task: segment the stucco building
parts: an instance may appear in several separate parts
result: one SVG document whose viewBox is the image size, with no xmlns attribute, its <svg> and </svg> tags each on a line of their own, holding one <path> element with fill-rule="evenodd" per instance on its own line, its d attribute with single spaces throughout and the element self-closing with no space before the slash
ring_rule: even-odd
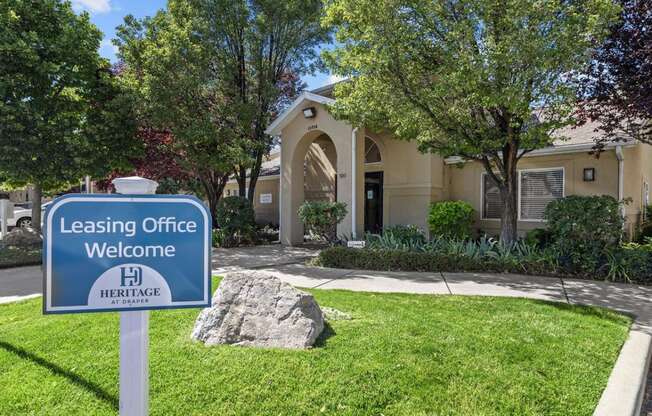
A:
<svg viewBox="0 0 652 416">
<path fill-rule="evenodd" d="M 304 230 L 297 214 L 298 207 L 306 200 L 337 200 L 347 204 L 348 214 L 337 230 L 340 235 L 359 236 L 365 231 L 375 232 L 387 226 L 413 224 L 427 231 L 427 212 L 431 203 L 444 200 L 462 200 L 470 202 L 476 210 L 475 228 L 490 235 L 499 233 L 501 208 L 498 191 L 480 163 L 418 152 L 416 143 L 398 140 L 390 135 L 352 126 L 331 116 L 325 107 L 333 101 L 331 85 L 311 92 L 305 92 L 269 126 L 266 133 L 280 137 L 280 150 L 272 154 L 265 164 L 254 198 L 258 222 L 280 224 L 282 244 L 295 244 L 303 242 Z M 608 146 L 598 159 L 590 153 L 596 126 L 588 124 L 578 128 L 569 128 L 556 133 L 569 139 L 527 154 L 519 163 L 519 233 L 542 226 L 542 215 L 546 204 L 554 199 L 569 195 L 610 195 L 619 199 L 631 199 L 625 210 L 627 232 L 631 234 L 640 222 L 649 202 L 649 185 L 652 178 L 652 146 L 644 145 L 630 139 Z M 237 184 L 229 183 L 225 194 L 237 193 Z"/>
</svg>

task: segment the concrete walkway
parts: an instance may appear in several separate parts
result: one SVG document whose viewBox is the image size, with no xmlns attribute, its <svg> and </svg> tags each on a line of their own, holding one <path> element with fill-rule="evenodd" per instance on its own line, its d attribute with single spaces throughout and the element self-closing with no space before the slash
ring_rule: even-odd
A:
<svg viewBox="0 0 652 416">
<path fill-rule="evenodd" d="M 274 267 L 282 265 L 298 263 L 304 263 L 312 257 L 318 255 L 319 251 L 313 248 L 305 247 L 288 247 L 278 244 L 264 245 L 249 247 L 227 248 L 217 248 L 213 249 L 212 265 L 214 275 L 225 272 L 246 269 L 256 269 L 264 267 Z"/>
<path fill-rule="evenodd" d="M 257 268 L 268 272 L 297 287 L 328 289 L 343 289 L 359 291 L 412 293 L 521 297 L 563 302 L 571 304 L 593 305 L 607 307 L 635 317 L 634 328 L 652 336 L 652 287 L 571 279 L 566 279 L 509 274 L 469 273 L 435 273 L 366 271 L 312 267 L 301 264 L 289 264 L 280 266 Z"/>
<path fill-rule="evenodd" d="M 318 249 L 307 247 L 285 247 L 277 245 L 267 245 L 226 249 L 220 248 L 213 250 L 212 264 L 213 274 L 221 274 L 230 271 L 245 269 L 255 269 L 263 267 L 274 267 L 281 265 L 296 263 L 303 263 L 318 254 Z M 5 269 L 0 269 L 0 303 L 13 302 L 23 297 L 42 293 L 42 286 L 43 274 L 40 266 L 30 266 Z"/>
</svg>

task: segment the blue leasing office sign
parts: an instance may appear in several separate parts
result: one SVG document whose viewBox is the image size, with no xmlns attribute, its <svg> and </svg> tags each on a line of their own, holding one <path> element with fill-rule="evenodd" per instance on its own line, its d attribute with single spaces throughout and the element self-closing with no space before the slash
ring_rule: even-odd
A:
<svg viewBox="0 0 652 416">
<path fill-rule="evenodd" d="M 210 215 L 200 200 L 189 196 L 163 195 L 92 195 L 72 194 L 56 199 L 48 208 L 45 215 L 44 244 L 44 313 L 67 313 L 156 309 L 210 306 L 210 262 L 212 225 Z"/>
</svg>

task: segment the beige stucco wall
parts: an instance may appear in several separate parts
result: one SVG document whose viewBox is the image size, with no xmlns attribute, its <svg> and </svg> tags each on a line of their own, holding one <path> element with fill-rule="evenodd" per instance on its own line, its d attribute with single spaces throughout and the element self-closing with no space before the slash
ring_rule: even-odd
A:
<svg viewBox="0 0 652 416">
<path fill-rule="evenodd" d="M 643 144 L 632 147 L 623 148 L 624 166 L 624 194 L 625 198 L 631 198 L 631 202 L 627 205 L 625 209 L 627 220 L 626 227 L 631 236 L 634 234 L 642 218 L 643 205 L 644 183 L 650 184 L 652 180 L 652 146 Z"/>
<path fill-rule="evenodd" d="M 270 224 L 279 225 L 279 181 L 278 176 L 268 178 L 264 177 L 259 178 L 254 193 L 254 209 L 257 223 L 263 225 Z M 224 196 L 232 195 L 238 195 L 239 188 L 237 182 L 233 181 L 227 184 L 224 191 Z M 271 194 L 272 199 L 271 203 L 261 203 L 261 194 Z"/>
<path fill-rule="evenodd" d="M 419 152 L 415 143 L 393 139 L 390 134 L 365 131 L 368 136 L 378 143 L 383 161 L 379 164 L 373 164 L 365 167 L 365 171 L 375 171 L 382 170 L 384 174 L 383 195 L 383 226 L 404 225 L 409 224 L 417 226 L 427 232 L 427 215 L 430 203 L 444 199 L 446 195 L 444 184 L 445 176 L 443 159 L 439 156 L 431 154 L 423 154 Z"/>
<path fill-rule="evenodd" d="M 618 197 L 618 164 L 614 150 L 605 151 L 598 160 L 585 152 L 562 155 L 531 157 L 523 157 L 518 165 L 518 169 L 555 168 L 560 167 L 564 168 L 564 195 L 610 195 L 614 197 Z M 485 169 L 478 161 L 447 166 L 450 192 L 449 197 L 453 200 L 464 200 L 470 202 L 476 211 L 476 228 L 491 235 L 499 235 L 500 225 L 500 220 L 481 220 L 481 176 Z M 531 229 L 544 226 L 542 222 L 532 221 L 519 221 L 518 228 L 521 234 Z M 583 168 L 595 168 L 596 181 L 592 182 L 583 182 Z"/>
<path fill-rule="evenodd" d="M 476 211 L 476 229 L 492 235 L 499 233 L 500 224 L 499 220 L 481 220 L 481 178 L 484 168 L 477 162 L 452 165 L 445 165 L 439 156 L 420 154 L 414 144 L 393 139 L 387 134 L 364 131 L 359 137 L 358 149 L 364 146 L 363 134 L 369 136 L 378 144 L 383 159 L 381 163 L 369 164 L 358 170 L 358 230 L 362 232 L 364 224 L 364 172 L 384 171 L 383 220 L 384 226 L 413 224 L 427 231 L 427 212 L 431 202 L 450 199 L 470 201 Z M 565 195 L 609 195 L 618 197 L 618 163 L 614 150 L 608 150 L 597 159 L 585 152 L 562 155 L 522 158 L 518 169 L 564 168 L 565 182 Z M 640 220 L 643 203 L 643 184 L 652 182 L 652 146 L 638 145 L 624 148 L 624 196 L 633 200 L 626 206 L 627 232 L 632 233 Z M 322 136 L 311 143 L 307 148 L 305 158 L 304 198 L 315 199 L 321 190 L 324 195 L 334 191 L 336 176 L 342 184 L 342 178 L 335 170 L 337 159 L 335 144 Z M 255 193 L 254 205 L 257 222 L 278 224 L 279 212 L 279 177 L 259 180 Z M 518 227 L 521 234 L 531 229 L 544 226 L 541 222 L 519 221 Z M 596 178 L 595 182 L 583 182 L 583 168 L 595 168 Z M 272 204 L 260 204 L 260 194 L 272 194 Z M 226 185 L 231 194 L 237 194 L 238 184 L 233 182 Z M 350 168 L 340 166 L 347 173 Z M 362 159 L 358 162 L 363 165 Z"/>
<path fill-rule="evenodd" d="M 323 135 L 315 140 L 309 147 L 304 160 L 305 167 L 304 186 L 304 194 L 305 200 L 316 201 L 335 201 L 336 195 L 336 176 L 337 156 L 335 146 L 333 142 L 328 136 Z"/>
<path fill-rule="evenodd" d="M 305 181 L 304 172 L 305 157 L 314 140 L 326 133 L 335 147 L 336 161 L 337 195 L 339 201 L 345 203 L 348 208 L 348 213 L 338 228 L 338 234 L 350 236 L 352 231 L 351 199 L 352 191 L 351 166 L 352 158 L 351 148 L 352 126 L 335 120 L 321 104 L 312 103 L 316 110 L 316 118 L 307 119 L 301 115 L 297 116 L 286 126 L 281 130 L 281 178 L 280 182 L 282 199 L 281 206 L 281 241 L 285 244 L 297 244 L 302 242 L 304 233 L 303 226 L 296 212 L 305 199 L 304 186 Z M 357 202 L 359 206 L 362 195 L 358 193 Z M 356 136 L 358 140 L 362 137 L 360 130 Z M 358 147 L 358 159 L 362 154 Z"/>
<path fill-rule="evenodd" d="M 296 212 L 306 198 L 315 199 L 314 191 L 324 192 L 337 187 L 337 200 L 346 203 L 349 213 L 338 228 L 338 235 L 351 237 L 354 226 L 352 192 L 354 183 L 356 190 L 356 228 L 360 237 L 364 229 L 364 173 L 378 171 L 384 172 L 383 195 L 383 226 L 414 224 L 427 232 L 428 206 L 433 202 L 444 200 L 466 200 L 476 208 L 476 228 L 489 234 L 499 234 L 500 220 L 481 220 L 481 176 L 484 169 L 477 161 L 447 166 L 439 155 L 419 153 L 416 143 L 397 140 L 387 133 L 357 128 L 355 137 L 357 152 L 352 156 L 352 127 L 344 122 L 335 120 L 321 104 L 307 100 L 302 107 L 316 107 L 316 118 L 306 119 L 300 112 L 281 129 L 281 158 L 280 193 L 281 241 L 285 244 L 297 244 L 303 242 L 303 227 Z M 608 195 L 618 197 L 618 161 L 614 150 L 608 150 L 596 158 L 585 151 L 571 154 L 524 157 L 519 164 L 519 169 L 564 168 L 564 195 Z M 624 196 L 633 200 L 626 210 L 628 230 L 633 230 L 640 217 L 642 201 L 643 183 L 652 181 L 652 146 L 638 145 L 624 148 Z M 364 165 L 364 136 L 372 138 L 378 144 L 383 162 Z M 521 234 L 531 229 L 544 226 L 541 221 L 519 221 L 518 227 Z M 583 182 L 584 168 L 595 168 L 596 179 L 592 182 Z M 356 159 L 357 175 L 352 179 L 352 159 Z M 329 160 L 331 165 L 315 169 Z"/>
</svg>

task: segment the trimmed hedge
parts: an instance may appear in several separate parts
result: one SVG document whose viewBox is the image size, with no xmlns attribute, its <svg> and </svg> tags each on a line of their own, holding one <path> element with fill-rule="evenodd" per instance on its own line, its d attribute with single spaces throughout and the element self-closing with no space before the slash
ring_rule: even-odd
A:
<svg viewBox="0 0 652 416">
<path fill-rule="evenodd" d="M 435 252 L 422 252 L 399 250 L 356 249 L 337 246 L 322 250 L 316 261 L 318 265 L 325 267 L 385 271 L 450 272 L 489 272 L 572 277 L 594 280 L 607 280 L 652 285 L 652 252 L 625 248 L 613 252 L 614 260 L 604 264 L 600 268 L 589 273 L 578 273 L 565 269 L 553 256 L 526 256 L 518 258 L 514 257 L 471 257 Z"/>
<path fill-rule="evenodd" d="M 0 246 L 0 269 L 18 267 L 36 265 L 40 265 L 42 262 L 42 253 L 40 247 L 12 247 Z"/>
<path fill-rule="evenodd" d="M 337 246 L 322 250 L 318 257 L 318 264 L 324 267 L 371 270 L 386 271 L 446 272 L 458 272 L 462 271 L 477 272 L 483 271 L 490 272 L 509 272 L 522 273 L 526 270 L 515 262 L 506 263 L 496 259 L 485 259 L 481 261 L 463 256 L 452 256 L 444 253 L 422 252 L 415 252 L 399 250 L 381 250 L 359 249 Z"/>
</svg>

